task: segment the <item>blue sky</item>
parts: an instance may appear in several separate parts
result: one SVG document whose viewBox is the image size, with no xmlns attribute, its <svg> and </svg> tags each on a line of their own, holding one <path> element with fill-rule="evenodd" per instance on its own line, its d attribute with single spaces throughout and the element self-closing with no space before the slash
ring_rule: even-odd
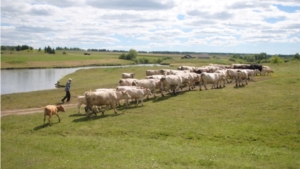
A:
<svg viewBox="0 0 300 169">
<path fill-rule="evenodd" d="M 1 0 L 1 45 L 29 45 L 36 48 L 48 46 L 55 47 L 78 47 L 84 49 L 92 49 L 127 50 L 134 49 L 140 51 L 179 51 L 212 52 L 255 53 L 265 52 L 269 54 L 294 54 L 300 52 L 300 0 L 291 0 L 284 2 L 277 0 L 248 0 L 244 1 L 238 0 L 229 0 L 223 1 L 215 0 L 207 1 L 191 0 L 187 1 L 179 0 L 112 0 L 108 1 L 102 0 L 17 0 L 12 3 L 8 0 Z"/>
</svg>

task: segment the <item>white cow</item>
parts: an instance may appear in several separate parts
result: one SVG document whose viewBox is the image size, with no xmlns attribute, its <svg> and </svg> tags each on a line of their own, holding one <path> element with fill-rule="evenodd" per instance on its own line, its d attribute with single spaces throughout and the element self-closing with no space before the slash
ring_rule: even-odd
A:
<svg viewBox="0 0 300 169">
<path fill-rule="evenodd" d="M 200 85 L 199 83 L 200 89 L 201 90 L 202 90 L 201 87 L 202 84 L 201 83 L 202 82 L 206 90 L 207 90 L 206 84 L 209 83 L 213 84 L 212 85 L 211 89 L 220 87 L 218 85 L 218 84 L 220 80 L 225 79 L 225 76 L 221 73 L 209 73 L 203 72 L 201 75 L 201 80 Z"/>
<path fill-rule="evenodd" d="M 119 86 L 132 86 L 132 83 L 138 79 L 122 79 L 120 80 L 119 81 Z"/>
<path fill-rule="evenodd" d="M 82 114 L 81 113 L 81 106 L 82 104 L 86 105 L 86 100 L 85 96 L 77 96 L 78 105 L 77 103 L 78 111 L 78 113 Z"/>
<path fill-rule="evenodd" d="M 95 111 L 94 109 L 93 111 L 93 106 L 101 106 L 105 105 L 107 109 L 110 105 L 114 110 L 115 114 L 117 114 L 116 108 L 116 104 L 122 99 L 129 100 L 127 99 L 131 98 L 129 94 L 127 92 L 117 91 L 104 91 L 94 92 L 90 91 L 85 93 L 86 103 L 85 112 L 86 110 L 86 114 L 89 118 L 88 110 L 92 110 L 95 115 L 97 115 Z M 105 111 L 105 109 L 101 110 L 102 114 L 103 115 Z"/>
<path fill-rule="evenodd" d="M 160 88 L 160 80 L 158 79 L 143 79 L 135 81 L 131 84 L 134 86 L 138 86 L 144 88 L 146 88 L 151 89 L 149 90 L 153 93 L 154 97 L 156 97 L 155 92 L 156 94 L 155 90 Z M 147 95 L 147 99 L 149 98 Z"/>
<path fill-rule="evenodd" d="M 195 83 L 200 81 L 200 75 L 195 73 L 190 73 L 178 72 L 176 75 L 180 76 L 182 79 L 182 84 L 187 84 L 189 86 L 189 90 L 190 90 L 195 87 Z"/>
<path fill-rule="evenodd" d="M 170 87 L 175 87 L 175 89 L 173 89 L 173 92 L 175 95 L 177 91 L 178 93 L 179 88 L 182 83 L 182 78 L 180 76 L 176 75 L 167 75 L 165 76 L 160 79 L 161 83 L 161 93 L 162 97 L 164 97 L 163 90 L 164 89 L 168 90 L 172 88 Z"/>
<path fill-rule="evenodd" d="M 132 73 L 122 73 L 122 79 L 133 78 L 134 78 L 134 75 L 136 74 Z"/>
<path fill-rule="evenodd" d="M 150 75 L 152 76 L 147 76 L 144 78 L 149 79 L 159 79 L 159 80 L 165 75 Z"/>
<path fill-rule="evenodd" d="M 244 81 L 246 82 L 247 85 L 248 83 L 247 84 L 248 74 L 246 70 L 238 70 L 237 73 L 236 83 L 236 87 L 239 86 L 241 86 L 241 82 L 242 82 L 242 86 L 244 86 L 243 80 Z"/>
<path fill-rule="evenodd" d="M 127 91 L 125 92 L 128 93 L 132 99 L 136 99 L 137 103 L 136 102 L 137 106 L 140 100 L 143 106 L 143 100 L 144 96 L 147 96 L 152 94 L 150 90 L 151 89 L 139 88 L 135 87 L 119 88 L 118 86 L 117 90 Z M 127 98 L 126 101 L 126 103 L 129 107 L 129 103 Z"/>
<path fill-rule="evenodd" d="M 245 69 L 243 70 L 247 70 L 246 71 L 248 75 L 248 79 L 252 81 L 254 81 L 254 77 L 257 71 L 260 71 L 257 69 L 252 70 L 254 69 Z"/>
<path fill-rule="evenodd" d="M 161 75 L 160 70 L 146 70 L 146 76 L 157 75 Z"/>
<path fill-rule="evenodd" d="M 176 69 L 181 70 L 189 70 L 187 71 L 193 72 L 195 69 L 195 67 L 189 66 L 181 66 Z"/>
<path fill-rule="evenodd" d="M 190 73 L 190 71 L 188 70 L 171 70 L 170 73 L 171 75 L 175 75 L 179 73 Z"/>
<path fill-rule="evenodd" d="M 231 78 L 230 79 L 232 80 L 229 82 L 228 81 L 228 79 L 227 79 L 227 83 L 229 83 L 233 82 L 232 81 L 233 77 L 235 79 L 237 79 L 237 71 L 240 69 L 227 69 L 227 78 Z"/>
<path fill-rule="evenodd" d="M 269 76 L 270 75 L 271 77 L 271 73 L 274 73 L 274 71 L 270 69 L 263 69 L 261 73 L 261 74 L 265 76 L 265 75 Z"/>
<path fill-rule="evenodd" d="M 223 81 L 223 88 L 224 86 L 225 88 L 225 84 L 226 82 L 224 81 L 227 81 L 228 84 L 227 76 L 228 74 L 227 73 L 227 69 L 220 69 L 215 72 L 216 73 L 220 73 L 222 77 L 223 76 L 225 78 L 221 78 L 221 79 L 219 82 L 221 87 L 222 85 L 221 85 Z"/>
<path fill-rule="evenodd" d="M 169 73 L 173 70 L 169 69 L 161 69 L 160 72 L 160 74 L 165 75 L 170 75 L 172 73 Z"/>
<path fill-rule="evenodd" d="M 93 90 L 96 92 L 105 91 L 116 91 L 116 89 L 112 88 L 101 88 Z"/>
</svg>

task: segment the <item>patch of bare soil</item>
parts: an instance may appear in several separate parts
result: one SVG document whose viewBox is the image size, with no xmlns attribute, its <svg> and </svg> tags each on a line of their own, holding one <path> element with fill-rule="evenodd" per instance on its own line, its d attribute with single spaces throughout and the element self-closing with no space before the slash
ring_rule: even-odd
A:
<svg viewBox="0 0 300 169">
<path fill-rule="evenodd" d="M 28 114 L 39 113 L 43 113 L 44 111 L 43 107 L 39 107 L 41 108 L 33 108 L 23 109 L 19 109 L 11 110 L 1 111 L 1 117 L 9 115 L 23 115 Z M 73 108 L 77 106 L 77 104 L 62 104 L 66 109 L 71 108 Z"/>
</svg>

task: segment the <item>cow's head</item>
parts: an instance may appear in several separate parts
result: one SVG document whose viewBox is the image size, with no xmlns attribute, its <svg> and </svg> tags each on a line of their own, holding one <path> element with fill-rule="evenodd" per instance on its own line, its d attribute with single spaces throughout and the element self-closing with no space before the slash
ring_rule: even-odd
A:
<svg viewBox="0 0 300 169">
<path fill-rule="evenodd" d="M 58 113 L 60 111 L 61 112 L 65 112 L 65 108 L 61 105 L 57 106 Z"/>
<path fill-rule="evenodd" d="M 138 82 L 134 82 L 136 81 L 132 82 L 132 86 L 137 86 Z"/>
<path fill-rule="evenodd" d="M 127 99 L 131 99 L 131 96 L 125 91 L 120 92 L 122 93 L 123 97 L 123 98 Z"/>
</svg>

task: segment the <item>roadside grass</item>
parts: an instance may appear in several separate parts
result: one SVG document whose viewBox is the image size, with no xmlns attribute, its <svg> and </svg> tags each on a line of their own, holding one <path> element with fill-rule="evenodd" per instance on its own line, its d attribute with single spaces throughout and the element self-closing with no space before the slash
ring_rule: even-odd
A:
<svg viewBox="0 0 300 169">
<path fill-rule="evenodd" d="M 62 123 L 58 123 L 57 117 L 52 117 L 53 126 L 48 126 L 43 124 L 42 108 L 41 113 L 25 115 L 14 115 L 2 117 L 1 122 L 1 168 L 8 168 L 103 168 L 231 168 L 300 168 L 300 118 L 299 114 L 300 106 L 300 74 L 298 61 L 277 65 L 268 65 L 276 72 L 270 77 L 255 77 L 255 81 L 244 87 L 235 88 L 233 84 L 227 84 L 226 88 L 210 90 L 199 91 L 199 85 L 196 90 L 190 91 L 183 90 L 176 96 L 171 95 L 161 96 L 144 100 L 144 106 L 136 106 L 133 102 L 129 108 L 121 106 L 117 109 L 118 115 L 113 114 L 113 110 L 107 110 L 103 116 L 99 115 L 88 118 L 83 114 L 77 114 L 77 108 L 69 108 L 66 113 L 59 113 Z M 130 67 L 126 68 L 78 70 L 60 80 L 65 82 L 69 77 L 73 77 L 72 90 L 75 94 L 99 87 L 115 87 L 123 72 L 135 72 L 138 79 L 144 78 L 146 69 L 161 69 L 162 67 Z M 47 103 L 53 103 L 64 95 L 63 88 L 45 91 L 5 95 L 1 97 L 2 107 L 8 104 L 19 105 L 27 105 L 27 103 L 43 105 Z M 77 102 L 72 98 L 72 104 Z M 8 105 L 5 109 L 12 109 Z"/>
</svg>

